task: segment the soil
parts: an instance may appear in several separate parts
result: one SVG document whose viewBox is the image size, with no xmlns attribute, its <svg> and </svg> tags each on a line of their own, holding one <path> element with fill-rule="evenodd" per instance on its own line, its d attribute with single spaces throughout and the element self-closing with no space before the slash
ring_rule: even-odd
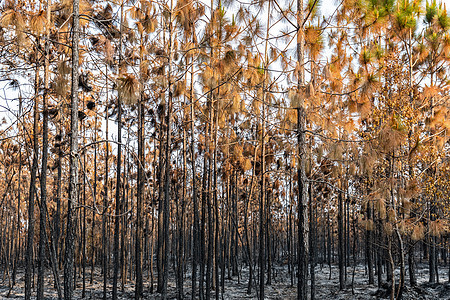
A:
<svg viewBox="0 0 450 300">
<path fill-rule="evenodd" d="M 358 299 L 362 300 L 377 299 L 389 299 L 390 285 L 384 281 L 379 289 L 377 284 L 369 285 L 365 266 L 361 265 L 356 266 L 354 274 L 353 287 L 352 282 L 353 266 L 347 268 L 347 288 L 339 292 L 338 268 L 334 264 L 331 268 L 331 280 L 329 267 L 325 265 L 316 267 L 316 299 L 323 300 L 341 300 Z M 418 287 L 411 287 L 407 284 L 404 291 L 402 300 L 413 300 L 450 299 L 450 284 L 448 280 L 448 268 L 441 267 L 439 273 L 440 283 L 428 284 L 428 273 L 427 266 L 419 264 L 417 274 Z M 294 286 L 291 286 L 287 267 L 274 267 L 272 284 L 265 287 L 265 299 L 277 300 L 296 299 L 296 278 L 294 278 Z M 236 276 L 225 280 L 225 289 L 221 299 L 258 299 L 254 286 L 251 294 L 247 294 L 248 272 L 247 267 L 241 267 L 240 277 Z M 0 273 L 0 299 L 24 299 L 24 271 L 20 270 L 17 275 L 16 285 L 11 288 L 8 274 Z M 103 299 L 103 284 L 100 269 L 94 271 L 94 281 L 90 285 L 90 268 L 87 272 L 85 299 Z M 50 271 L 46 271 L 45 299 L 57 299 L 57 294 L 53 284 L 53 277 Z M 134 283 L 130 280 L 123 287 L 119 282 L 119 299 L 134 299 Z M 146 277 L 144 277 L 144 299 L 161 299 L 160 293 L 149 293 L 149 285 Z M 77 287 L 74 292 L 74 299 L 82 299 L 82 278 L 77 278 Z M 174 281 L 168 281 L 169 299 L 176 299 L 176 285 Z M 191 299 L 189 271 L 185 278 L 185 299 Z M 109 282 L 107 299 L 111 299 L 111 282 Z M 212 295 L 213 300 L 215 294 L 213 290 Z M 408 282 L 408 275 L 405 280 Z M 156 291 L 156 282 L 154 286 Z"/>
</svg>

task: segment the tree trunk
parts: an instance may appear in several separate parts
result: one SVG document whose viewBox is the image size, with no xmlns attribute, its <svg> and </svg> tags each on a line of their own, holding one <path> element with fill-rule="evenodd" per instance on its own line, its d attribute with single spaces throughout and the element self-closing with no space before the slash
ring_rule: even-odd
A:
<svg viewBox="0 0 450 300">
<path fill-rule="evenodd" d="M 25 300 L 31 300 L 32 284 L 31 282 L 33 273 L 33 251 L 34 237 L 35 217 L 34 208 L 35 204 L 36 180 L 37 176 L 39 148 L 38 139 L 38 118 L 39 120 L 38 103 L 39 77 L 39 67 L 37 55 L 37 49 L 35 49 L 36 70 L 35 73 L 35 97 L 34 110 L 33 133 L 33 159 L 30 177 L 30 183 L 28 199 L 28 222 L 27 245 L 25 259 L 26 259 L 25 282 Z"/>
<path fill-rule="evenodd" d="M 344 289 L 346 284 L 345 281 L 345 274 L 344 261 L 345 250 L 344 237 L 344 225 L 343 216 L 344 212 L 343 205 L 342 192 L 340 192 L 338 196 L 338 250 L 339 272 L 339 286 L 340 290 Z"/>
<path fill-rule="evenodd" d="M 166 143 L 165 156 L 165 174 L 164 189 L 163 224 L 164 253 L 163 254 L 163 278 L 162 299 L 167 299 L 168 268 L 169 268 L 168 254 L 169 250 L 169 218 L 170 210 L 169 212 L 170 196 L 170 175 L 171 167 L 170 163 L 171 157 L 171 145 L 172 133 L 171 129 L 172 123 L 172 108 L 173 94 L 172 87 L 173 89 L 172 75 L 173 49 L 173 1 L 171 1 L 169 12 L 169 39 L 168 50 L 169 54 L 168 69 L 168 90 L 167 113 Z"/>
<path fill-rule="evenodd" d="M 187 152 L 186 145 L 186 132 L 184 127 L 182 135 L 183 137 L 182 159 L 183 169 L 182 188 L 181 192 L 182 194 L 180 199 L 177 200 L 181 202 L 177 207 L 178 221 L 177 261 L 177 296 L 179 300 L 182 300 L 184 297 L 184 291 L 183 287 L 184 281 L 184 227 L 185 203 L 186 193 L 187 162 L 186 153 Z"/>
<path fill-rule="evenodd" d="M 112 296 L 113 300 L 117 300 L 118 295 L 117 294 L 118 282 L 120 263 L 120 251 L 119 247 L 120 239 L 120 225 L 122 208 L 121 189 L 121 172 L 122 152 L 121 148 L 122 138 L 122 115 L 121 100 L 119 96 L 117 99 L 118 114 L 117 117 L 118 122 L 117 131 L 117 161 L 116 180 L 115 201 L 116 199 L 115 208 L 115 214 L 114 218 L 115 222 L 114 233 L 114 237 L 113 254 L 114 258 L 113 275 L 113 283 Z"/>
<path fill-rule="evenodd" d="M 390 292 L 390 300 L 394 300 L 395 296 L 395 280 L 394 271 L 395 269 L 393 256 L 392 249 L 392 237 L 390 236 L 387 237 L 388 241 L 388 264 L 390 267 L 387 273 L 389 274 L 390 284 L 391 287 Z"/>
<path fill-rule="evenodd" d="M 307 192 L 305 168 L 306 162 L 306 150 L 305 131 L 306 117 L 303 97 L 301 97 L 297 111 L 297 135 L 299 162 L 297 167 L 298 179 L 298 214 L 299 218 L 298 223 L 298 276 L 297 299 L 302 300 L 307 300 L 308 262 L 308 230 Z M 305 84 L 304 65 L 304 36 L 303 23 L 304 19 L 303 12 L 303 0 L 297 0 L 297 55 L 298 63 L 300 67 L 298 71 L 298 87 L 299 91 Z"/>
<path fill-rule="evenodd" d="M 49 53 L 50 41 L 49 43 L 50 31 L 47 25 L 46 32 L 45 54 L 44 71 L 44 82 L 43 105 L 43 127 L 42 150 L 41 183 L 40 219 L 40 231 L 39 250 L 38 273 L 38 286 L 37 299 L 44 299 L 44 282 L 45 270 L 44 265 L 46 260 L 45 251 L 45 247 L 49 245 L 50 259 L 56 287 L 59 298 L 62 298 L 62 294 L 57 269 L 56 251 L 54 247 L 56 241 L 49 244 L 46 229 L 48 211 L 47 210 L 47 191 L 48 149 L 48 105 L 49 73 Z M 47 22 L 50 23 L 50 8 L 51 2 L 48 0 L 46 11 Z"/>
<path fill-rule="evenodd" d="M 314 209 L 312 203 L 313 195 L 313 191 L 312 186 L 310 183 L 309 190 L 310 199 L 309 204 L 309 223 L 310 233 L 309 240 L 310 246 L 309 244 L 310 254 L 310 275 L 311 279 L 310 283 L 311 295 L 310 299 L 313 300 L 315 299 L 315 279 L 316 249 L 317 246 L 316 241 L 316 231 L 317 225 L 315 221 Z"/>
<path fill-rule="evenodd" d="M 367 229 L 366 230 L 366 254 L 368 271 L 369 279 L 369 284 L 374 284 L 373 260 L 372 249 L 372 236 L 373 228 L 369 228 Z M 367 221 L 373 220 L 372 219 L 372 215 L 371 202 L 367 203 Z"/>
<path fill-rule="evenodd" d="M 108 89 L 108 65 L 105 72 L 106 84 L 106 97 L 105 120 L 105 133 L 106 137 L 105 158 L 105 166 L 103 199 L 102 222 L 102 260 L 103 282 L 103 300 L 107 300 L 107 282 L 109 271 L 108 265 L 108 261 L 109 253 L 107 247 L 108 241 L 108 237 L 106 231 L 106 226 L 107 218 L 106 214 L 109 206 L 108 199 L 108 178 L 109 170 L 108 166 L 109 154 L 109 141 L 108 143 L 109 136 L 108 109 L 109 111 L 108 100 L 109 102 Z"/>
<path fill-rule="evenodd" d="M 192 190 L 193 212 L 194 216 L 193 233 L 193 248 L 192 271 L 192 300 L 196 298 L 197 267 L 200 257 L 200 237 L 199 210 L 196 181 L 197 173 L 196 175 L 195 138 L 195 133 L 194 120 L 195 116 L 194 111 L 194 99 L 193 95 L 194 91 L 193 84 L 194 86 L 194 76 L 193 78 L 194 71 L 192 65 L 191 69 L 190 90 L 189 89 L 190 106 L 191 122 L 190 126 L 191 132 L 191 140 L 190 147 L 191 157 L 192 179 Z"/>
<path fill-rule="evenodd" d="M 142 236 L 142 225 L 143 221 L 142 210 L 142 202 L 144 190 L 144 143 L 144 112 L 143 95 L 141 91 L 141 97 L 138 106 L 138 166 L 137 181 L 136 208 L 136 222 L 135 245 L 135 269 L 136 275 L 135 298 L 137 300 L 141 299 L 143 291 L 142 264 L 141 242 Z"/>
<path fill-rule="evenodd" d="M 74 218 L 73 206 L 74 206 L 78 199 L 78 190 L 77 186 L 78 182 L 78 82 L 79 52 L 78 50 L 80 26 L 79 21 L 79 0 L 73 0 L 73 15 L 72 38 L 72 78 L 71 101 L 71 126 L 70 149 L 70 167 L 69 190 L 69 198 L 67 216 L 66 238 L 64 268 L 64 296 L 65 300 L 71 300 L 73 295 L 74 255 L 74 237 L 76 225 L 76 218 Z"/>
<path fill-rule="evenodd" d="M 409 273 L 410 285 L 413 287 L 417 285 L 417 281 L 415 271 L 415 256 L 414 258 L 415 253 L 414 252 L 415 246 L 414 242 L 412 242 L 409 248 L 408 253 L 408 269 Z"/>
<path fill-rule="evenodd" d="M 436 259 L 435 260 L 436 252 L 436 248 L 435 244 L 434 237 L 430 235 L 428 239 L 429 241 L 429 253 L 428 257 L 429 271 L 429 283 L 435 283 L 436 281 L 436 265 L 435 267 Z"/>
</svg>

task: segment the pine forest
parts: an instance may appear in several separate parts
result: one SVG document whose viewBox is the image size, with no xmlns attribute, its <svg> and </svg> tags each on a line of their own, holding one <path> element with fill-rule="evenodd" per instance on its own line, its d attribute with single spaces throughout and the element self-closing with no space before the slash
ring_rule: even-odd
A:
<svg viewBox="0 0 450 300">
<path fill-rule="evenodd" d="M 0 5 L 0 299 L 203 299 L 321 299 L 450 299 L 450 18 L 443 0 L 27 0 L 1 0 Z"/>
</svg>

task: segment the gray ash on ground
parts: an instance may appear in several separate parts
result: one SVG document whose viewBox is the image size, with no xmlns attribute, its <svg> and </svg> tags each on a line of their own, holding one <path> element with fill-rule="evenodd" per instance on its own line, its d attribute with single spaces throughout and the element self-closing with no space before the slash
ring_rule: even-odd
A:
<svg viewBox="0 0 450 300">
<path fill-rule="evenodd" d="M 316 267 L 316 299 L 323 300 L 364 300 L 389 299 L 390 293 L 390 285 L 384 282 L 379 289 L 377 284 L 373 285 L 368 283 L 367 271 L 364 265 L 355 266 L 353 279 L 353 267 L 347 267 L 347 284 L 344 290 L 339 291 L 338 267 L 333 265 L 331 269 L 325 265 Z M 448 277 L 448 268 L 440 268 L 439 275 L 442 283 L 428 283 L 428 273 L 426 265 L 419 265 L 417 272 L 418 286 L 412 287 L 407 284 L 403 292 L 402 300 L 450 300 L 450 284 L 446 281 Z M 294 278 L 294 285 L 291 285 L 291 279 L 286 267 L 278 266 L 274 268 L 272 284 L 265 287 L 266 300 L 282 300 L 297 299 L 296 278 Z M 249 272 L 247 267 L 241 266 L 239 279 L 236 275 L 230 279 L 226 273 L 225 286 L 221 299 L 258 299 L 254 285 L 251 293 L 247 295 L 247 289 Z M 0 273 L 0 299 L 24 299 L 24 273 L 22 269 L 18 274 L 16 285 L 11 289 L 7 274 Z M 86 275 L 86 284 L 85 299 L 103 299 L 103 283 L 100 269 L 96 269 L 94 273 L 94 281 L 90 285 L 90 270 Z M 134 282 L 130 280 L 122 287 L 119 283 L 119 300 L 134 299 Z M 57 294 L 53 284 L 53 277 L 50 271 L 46 272 L 45 295 L 47 300 L 57 299 Z M 149 281 L 144 276 L 144 299 L 156 300 L 161 299 L 161 295 L 157 293 L 150 293 Z M 191 290 L 190 271 L 186 273 L 184 284 L 184 299 L 191 299 Z M 176 299 L 177 291 L 175 281 L 168 281 L 168 299 Z M 82 279 L 77 277 L 77 287 L 74 293 L 74 299 L 82 299 Z M 108 285 L 107 299 L 111 299 L 112 280 Z M 398 284 L 398 270 L 396 270 L 396 284 Z M 215 298 L 214 290 L 210 297 Z M 156 281 L 153 287 L 156 291 Z M 408 283 L 408 275 L 405 279 Z"/>
</svg>

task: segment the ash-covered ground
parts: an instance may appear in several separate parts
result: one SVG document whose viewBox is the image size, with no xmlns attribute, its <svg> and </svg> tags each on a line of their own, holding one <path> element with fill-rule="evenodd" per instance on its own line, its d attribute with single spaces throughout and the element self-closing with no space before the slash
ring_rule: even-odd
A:
<svg viewBox="0 0 450 300">
<path fill-rule="evenodd" d="M 377 284 L 369 286 L 366 268 L 362 265 L 357 265 L 353 271 L 353 266 L 347 267 L 347 286 L 345 290 L 339 291 L 338 267 L 333 265 L 331 269 L 331 280 L 329 266 L 316 266 L 316 299 L 321 300 L 334 299 L 339 300 L 357 299 L 364 300 L 389 298 L 389 287 L 387 283 L 383 283 L 380 289 Z M 428 284 L 428 270 L 426 265 L 419 264 L 417 272 L 418 287 L 409 287 L 407 275 L 406 278 L 407 283 L 403 295 L 403 300 L 421 300 L 436 299 L 443 300 L 450 299 L 450 283 L 448 283 L 448 267 L 441 266 L 439 270 L 440 283 Z M 286 267 L 274 267 L 272 284 L 265 287 L 265 299 L 296 299 L 296 278 L 294 278 L 294 286 L 291 285 L 291 279 Z M 224 292 L 220 294 L 220 299 L 259 299 L 254 286 L 251 294 L 247 294 L 248 272 L 247 267 L 241 267 L 239 279 L 237 275 L 231 279 L 226 279 Z M 10 274 L 4 272 L 0 273 L 0 299 L 24 299 L 24 273 L 22 269 L 18 274 L 15 287 L 11 287 Z M 87 273 L 85 299 L 103 299 L 103 280 L 99 269 L 95 270 L 93 284 L 89 283 L 90 269 Z M 119 299 L 134 299 L 134 282 L 129 280 L 124 286 L 119 283 Z M 49 270 L 46 274 L 45 291 L 46 299 L 57 299 L 57 293 L 53 283 L 53 276 Z M 161 295 L 157 293 L 150 293 L 147 277 L 144 277 L 144 299 L 161 299 Z M 191 299 L 191 283 L 188 271 L 185 278 L 184 290 L 186 299 Z M 77 288 L 74 292 L 74 299 L 82 299 L 82 279 L 77 278 Z M 171 280 L 168 284 L 169 294 L 169 299 L 176 299 L 176 284 Z M 108 299 L 111 299 L 112 279 L 108 286 Z M 215 298 L 215 294 L 213 290 L 210 297 Z M 398 284 L 398 269 L 396 278 Z M 60 274 L 62 284 L 62 271 Z M 156 291 L 156 281 L 154 287 Z"/>
</svg>

